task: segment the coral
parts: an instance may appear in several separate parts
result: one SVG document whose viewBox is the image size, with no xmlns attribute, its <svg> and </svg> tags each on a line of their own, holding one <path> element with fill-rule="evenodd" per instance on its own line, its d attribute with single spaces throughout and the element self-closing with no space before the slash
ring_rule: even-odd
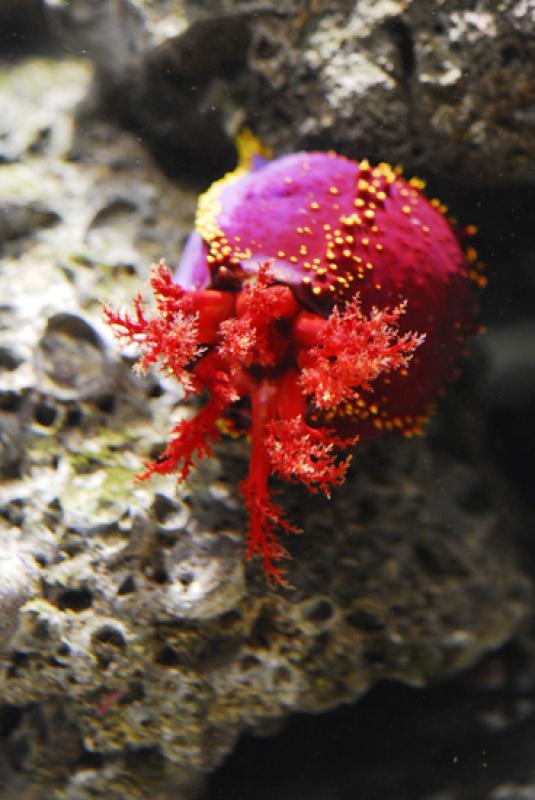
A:
<svg viewBox="0 0 535 800">
<path fill-rule="evenodd" d="M 190 393 L 209 396 L 197 415 L 174 426 L 168 446 L 156 461 L 150 462 L 141 477 L 176 472 L 185 481 L 197 459 L 210 455 L 225 421 L 228 431 L 251 433 L 250 473 L 240 485 L 249 515 L 247 556 L 261 555 L 267 578 L 285 582 L 277 562 L 287 554 L 276 538 L 276 528 L 295 531 L 270 496 L 269 479 L 272 474 L 330 496 L 331 488 L 343 481 L 351 456 L 338 460 L 338 451 L 385 429 L 397 427 L 410 434 L 417 429 L 432 396 L 448 376 L 469 322 L 472 298 L 468 261 L 438 202 L 430 203 L 421 194 L 421 181 L 406 182 L 387 164 L 357 163 L 331 153 L 300 153 L 269 162 L 251 152 L 251 140 L 247 139 L 239 168 L 214 184 L 199 200 L 196 226 L 177 272 L 176 283 L 163 261 L 153 269 L 151 281 L 156 313 L 149 317 L 140 294 L 134 300 L 134 315 L 105 308 L 106 319 L 123 342 L 136 345 L 142 354 L 137 366 L 142 372 L 156 362 Z"/>
</svg>

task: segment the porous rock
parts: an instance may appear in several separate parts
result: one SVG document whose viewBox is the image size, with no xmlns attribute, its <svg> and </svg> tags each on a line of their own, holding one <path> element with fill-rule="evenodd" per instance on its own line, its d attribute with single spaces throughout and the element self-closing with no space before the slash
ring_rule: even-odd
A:
<svg viewBox="0 0 535 800">
<path fill-rule="evenodd" d="M 178 389 L 162 376 L 133 377 L 131 353 L 121 353 L 103 324 L 100 300 L 123 305 L 146 278 L 150 262 L 162 256 L 175 263 L 192 217 L 196 194 L 166 179 L 136 138 L 95 117 L 77 125 L 75 107 L 89 87 L 92 72 L 86 62 L 37 60 L 18 65 L 2 77 L 2 104 L 25 110 L 24 130 L 10 140 L 18 159 L 0 165 L 0 185 L 23 205 L 43 198 L 57 219 L 53 226 L 23 231 L 3 245 L 1 296 L 6 298 L 0 341 L 7 415 L 18 426 L 0 494 L 0 517 L 10 523 L 4 534 L 22 587 L 10 603 L 12 621 L 1 660 L 2 728 L 6 745 L 0 765 L 9 786 L 25 783 L 39 797 L 89 798 L 98 790 L 110 798 L 196 795 L 200 775 L 220 764 L 244 729 L 260 729 L 297 711 L 321 711 L 355 699 L 387 676 L 420 686 L 455 673 L 515 634 L 529 610 L 530 588 L 510 550 L 505 502 L 470 458 L 433 446 L 427 441 L 386 439 L 359 451 L 349 483 L 330 502 L 284 488 L 284 506 L 306 533 L 287 542 L 293 557 L 287 568 L 292 589 L 270 591 L 257 564 L 243 564 L 244 517 L 235 488 L 246 469 L 247 443 L 229 440 L 180 488 L 169 475 L 148 483 L 134 481 L 144 459 L 159 453 L 171 425 L 192 412 Z M 91 381 L 79 376 L 88 358 Z M 456 418 L 458 438 L 468 424 Z"/>
<path fill-rule="evenodd" d="M 438 171 L 495 183 L 496 179 L 533 182 L 535 167 L 533 86 L 535 82 L 535 21 L 532 4 L 523 0 L 484 0 L 473 7 L 462 0 L 340 0 L 336 2 L 292 0 L 274 3 L 255 0 L 174 3 L 139 0 L 45 0 L 51 24 L 67 45 L 83 47 L 96 64 L 105 100 L 110 107 L 122 109 L 123 117 L 143 129 L 170 162 L 184 154 L 201 155 L 205 163 L 221 165 L 230 159 L 229 136 L 246 120 L 277 152 L 302 148 L 337 149 L 352 156 L 403 163 L 406 167 L 434 173 Z"/>
</svg>

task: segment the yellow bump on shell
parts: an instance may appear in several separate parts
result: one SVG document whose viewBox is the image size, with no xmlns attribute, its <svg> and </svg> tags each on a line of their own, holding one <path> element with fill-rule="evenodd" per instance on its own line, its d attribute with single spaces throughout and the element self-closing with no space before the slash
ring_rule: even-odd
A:
<svg viewBox="0 0 535 800">
<path fill-rule="evenodd" d="M 426 181 L 417 177 L 414 177 L 409 180 L 409 184 L 414 188 L 420 191 L 424 190 L 426 186 Z"/>
<path fill-rule="evenodd" d="M 329 193 L 333 195 L 338 195 L 339 193 L 338 187 L 332 186 L 329 189 Z"/>
<path fill-rule="evenodd" d="M 246 171 L 250 171 L 253 164 L 253 160 L 255 156 L 261 156 L 267 159 L 271 159 L 273 154 L 270 148 L 265 145 L 254 135 L 250 129 L 245 128 L 236 135 L 234 141 L 238 154 L 238 167 Z"/>
<path fill-rule="evenodd" d="M 321 294 L 322 292 L 322 288 L 317 286 L 313 288 L 313 294 L 317 296 Z"/>
<path fill-rule="evenodd" d="M 316 201 L 314 201 L 310 203 L 310 209 L 314 211 L 319 210 L 320 206 Z"/>
</svg>

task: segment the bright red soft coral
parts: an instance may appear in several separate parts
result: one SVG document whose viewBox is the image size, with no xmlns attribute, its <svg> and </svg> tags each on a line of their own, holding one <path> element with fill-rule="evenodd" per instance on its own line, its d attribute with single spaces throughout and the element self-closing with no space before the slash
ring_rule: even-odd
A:
<svg viewBox="0 0 535 800">
<path fill-rule="evenodd" d="M 329 153 L 299 153 L 267 163 L 257 159 L 248 173 L 243 166 L 212 186 L 200 199 L 196 224 L 175 278 L 161 261 L 150 277 L 157 310 L 149 317 L 139 295 L 132 315 L 105 308 L 106 318 L 122 342 L 135 343 L 141 351 L 139 369 L 146 369 L 157 361 L 192 394 L 202 395 L 205 402 L 196 416 L 177 425 L 164 452 L 140 477 L 175 472 L 184 480 L 197 460 L 210 454 L 225 425 L 234 432 L 251 434 L 250 472 L 240 486 L 249 516 L 247 556 L 260 555 L 268 580 L 285 582 L 278 562 L 288 554 L 276 537 L 277 529 L 296 531 L 270 497 L 269 481 L 271 474 L 327 495 L 344 479 L 351 457 L 339 455 L 358 441 L 396 428 L 409 435 L 420 428 L 432 398 L 450 374 L 472 319 L 473 293 L 469 282 L 482 280 L 473 269 L 473 249 L 465 254 L 439 203 L 426 201 L 419 181 L 406 182 L 386 163 L 373 168 Z"/>
</svg>

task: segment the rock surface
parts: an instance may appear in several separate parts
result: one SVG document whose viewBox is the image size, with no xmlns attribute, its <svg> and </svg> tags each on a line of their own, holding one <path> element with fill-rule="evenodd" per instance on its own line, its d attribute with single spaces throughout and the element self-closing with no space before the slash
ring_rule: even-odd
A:
<svg viewBox="0 0 535 800">
<path fill-rule="evenodd" d="M 483 0 L 474 6 L 462 0 L 435 1 L 421 0 L 361 0 L 264 2 L 260 0 L 170 3 L 139 0 L 44 0 L 53 26 L 69 49 L 83 48 L 97 64 L 104 96 L 133 124 L 148 131 L 172 170 L 174 158 L 189 154 L 219 166 L 230 159 L 230 135 L 246 120 L 277 152 L 302 148 L 336 149 L 350 156 L 392 161 L 427 173 L 448 172 L 480 181 L 535 180 L 535 98 L 535 18 L 532 3 L 525 0 Z"/>
</svg>

